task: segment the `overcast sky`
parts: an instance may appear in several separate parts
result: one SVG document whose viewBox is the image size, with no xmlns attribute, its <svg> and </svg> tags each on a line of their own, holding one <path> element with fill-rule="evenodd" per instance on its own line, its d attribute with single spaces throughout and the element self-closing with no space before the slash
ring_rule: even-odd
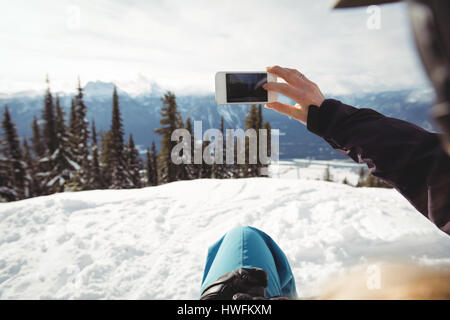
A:
<svg viewBox="0 0 450 320">
<path fill-rule="evenodd" d="M 374 14 L 367 12 L 367 8 L 331 11 L 332 0 L 279 0 L 273 1 L 251 0 L 224 1 L 206 0 L 70 0 L 16 0 L 12 1 L 0 0 L 0 94 L 28 90 L 42 90 L 45 86 L 45 75 L 49 73 L 52 89 L 59 91 L 73 91 L 78 74 L 83 83 L 98 80 L 116 83 L 123 90 L 134 93 L 148 90 L 152 82 L 177 93 L 214 92 L 214 72 L 230 70 L 263 70 L 265 66 L 277 64 L 297 68 L 318 84 L 324 92 L 333 93 L 384 90 L 428 86 L 413 43 L 406 4 L 381 5 L 380 29 L 369 29 L 366 23 L 375 21 Z"/>
</svg>

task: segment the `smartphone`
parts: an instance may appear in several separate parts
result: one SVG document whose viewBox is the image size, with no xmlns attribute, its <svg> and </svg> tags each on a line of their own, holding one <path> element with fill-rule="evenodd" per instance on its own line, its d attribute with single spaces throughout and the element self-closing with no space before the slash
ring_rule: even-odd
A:
<svg viewBox="0 0 450 320">
<path fill-rule="evenodd" d="M 277 97 L 277 92 L 267 92 L 262 86 L 268 82 L 276 82 L 278 78 L 274 75 L 266 72 L 240 72 L 217 72 L 215 76 L 215 92 L 216 102 L 218 105 L 239 104 L 262 104 L 276 101 Z"/>
</svg>

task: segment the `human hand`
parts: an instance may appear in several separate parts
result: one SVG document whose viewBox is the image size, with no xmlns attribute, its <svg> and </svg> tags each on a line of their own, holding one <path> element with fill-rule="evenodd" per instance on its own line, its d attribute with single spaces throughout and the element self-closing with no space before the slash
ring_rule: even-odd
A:
<svg viewBox="0 0 450 320">
<path fill-rule="evenodd" d="M 311 105 L 320 106 L 325 99 L 317 84 L 316 84 L 305 77 L 302 73 L 295 69 L 283 68 L 279 66 L 275 66 L 271 67 L 267 67 L 266 71 L 284 79 L 287 83 L 269 82 L 262 87 L 268 91 L 274 91 L 282 94 L 292 99 L 296 102 L 295 106 L 290 105 L 279 102 L 273 102 L 265 104 L 266 108 L 272 109 L 278 112 L 289 116 L 297 120 L 306 125 L 309 107 Z"/>
<path fill-rule="evenodd" d="M 266 288 L 268 284 L 268 276 L 265 270 L 258 268 L 239 268 L 231 272 L 224 274 L 206 288 L 204 290 L 201 295 L 200 300 L 232 300 L 235 294 L 242 294 L 254 297 L 264 297 Z"/>
</svg>

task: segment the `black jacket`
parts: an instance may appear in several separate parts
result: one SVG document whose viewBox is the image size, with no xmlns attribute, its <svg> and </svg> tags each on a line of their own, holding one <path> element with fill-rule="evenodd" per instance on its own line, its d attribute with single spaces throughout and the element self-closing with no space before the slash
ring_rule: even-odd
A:
<svg viewBox="0 0 450 320">
<path fill-rule="evenodd" d="M 332 99 L 326 99 L 320 107 L 310 106 L 308 114 L 307 124 L 308 130 L 322 137 L 334 148 L 346 154 L 358 163 L 366 163 L 373 175 L 380 178 L 395 188 L 420 212 L 450 236 L 450 158 L 441 146 L 439 134 L 429 132 L 413 124 L 400 120 L 387 117 L 371 109 L 355 108 Z"/>
</svg>

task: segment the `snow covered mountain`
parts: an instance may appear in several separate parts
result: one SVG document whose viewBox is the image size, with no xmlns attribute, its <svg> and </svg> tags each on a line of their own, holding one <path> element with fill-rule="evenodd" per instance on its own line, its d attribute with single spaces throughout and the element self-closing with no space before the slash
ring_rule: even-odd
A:
<svg viewBox="0 0 450 320">
<path fill-rule="evenodd" d="M 429 107 L 432 102 L 433 96 L 430 90 L 404 90 L 374 93 L 365 93 L 343 96 L 326 95 L 358 107 L 368 107 L 373 108 L 386 115 L 412 122 L 427 129 L 433 128 L 429 115 Z M 126 134 L 132 132 L 136 142 L 143 150 L 154 140 L 158 142 L 160 137 L 152 131 L 159 126 L 161 102 L 161 89 L 155 84 L 149 93 L 132 96 L 119 89 L 120 104 L 125 127 Z M 264 120 L 271 122 L 272 128 L 281 130 L 280 145 L 280 157 L 285 159 L 290 158 L 335 159 L 344 157 L 329 147 L 322 139 L 311 134 L 295 120 L 290 119 L 271 110 L 263 110 Z M 219 127 L 220 117 L 224 117 L 226 127 L 236 129 L 245 127 L 244 119 L 248 111 L 249 106 L 217 106 L 213 94 L 207 95 L 181 95 L 177 96 L 178 105 L 184 120 L 189 116 L 193 120 L 203 120 L 203 130 Z M 85 87 L 85 101 L 88 108 L 87 116 L 89 120 L 95 119 L 98 131 L 109 129 L 111 116 L 113 83 L 97 82 L 88 82 Z M 29 94 L 0 96 L 0 107 L 7 104 L 21 136 L 29 136 L 31 132 L 31 122 L 34 115 L 40 117 L 43 103 L 43 95 Z M 70 100 L 72 96 L 69 94 L 59 93 L 62 105 L 69 115 Z M 284 98 L 285 103 L 290 101 Z"/>
<path fill-rule="evenodd" d="M 395 258 L 402 261 L 436 265 L 450 263 L 450 238 L 412 208 L 412 206 L 393 189 L 357 188 L 323 181 L 254 178 L 246 179 L 181 181 L 160 186 L 134 190 L 104 190 L 57 194 L 9 203 L 0 203 L 0 299 L 197 299 L 208 246 L 236 225 L 251 225 L 268 233 L 286 253 L 296 279 L 298 293 L 301 297 L 319 295 L 323 282 L 355 266 L 367 263 L 380 265 Z"/>
</svg>

